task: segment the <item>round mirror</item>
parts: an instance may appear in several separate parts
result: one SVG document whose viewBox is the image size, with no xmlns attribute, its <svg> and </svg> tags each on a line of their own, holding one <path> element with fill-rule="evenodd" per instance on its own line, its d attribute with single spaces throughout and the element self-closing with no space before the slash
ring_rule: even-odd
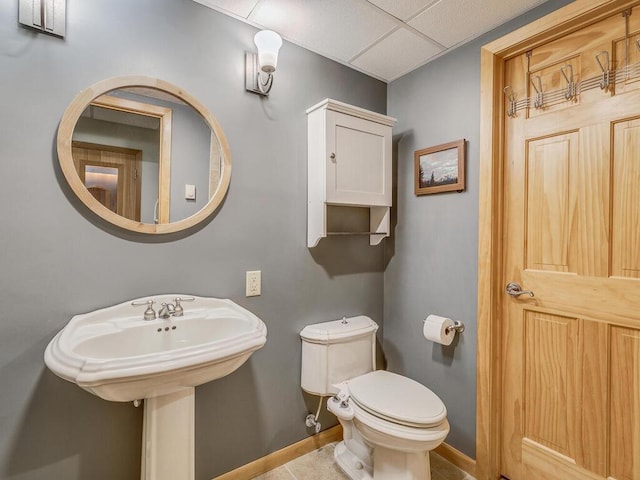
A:
<svg viewBox="0 0 640 480">
<path fill-rule="evenodd" d="M 228 189 L 231 171 L 230 153 L 224 133 L 211 113 L 197 100 L 176 86 L 158 79 L 136 76 L 124 76 L 101 81 L 81 92 L 64 112 L 58 131 L 57 146 L 59 160 L 64 176 L 79 199 L 96 214 L 113 224 L 135 232 L 155 234 L 176 232 L 192 227 L 209 216 L 221 203 Z"/>
</svg>

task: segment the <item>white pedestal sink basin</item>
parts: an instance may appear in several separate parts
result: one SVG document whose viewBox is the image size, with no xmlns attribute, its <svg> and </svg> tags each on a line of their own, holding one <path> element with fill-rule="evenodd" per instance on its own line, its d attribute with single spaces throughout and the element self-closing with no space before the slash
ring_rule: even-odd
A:
<svg viewBox="0 0 640 480">
<path fill-rule="evenodd" d="M 195 386 L 227 375 L 239 367 L 266 342 L 266 326 L 258 317 L 230 300 L 173 294 L 146 297 L 74 317 L 51 341 L 44 352 L 45 364 L 57 375 L 104 399 L 114 401 L 131 401 L 145 399 L 142 459 L 142 480 L 188 480 L 194 478 L 194 434 Z M 143 320 L 144 307 L 132 307 L 132 302 L 154 301 L 157 307 L 163 303 L 172 304 L 178 298 L 192 297 L 194 301 L 183 306 L 185 314 L 164 319 Z"/>
</svg>

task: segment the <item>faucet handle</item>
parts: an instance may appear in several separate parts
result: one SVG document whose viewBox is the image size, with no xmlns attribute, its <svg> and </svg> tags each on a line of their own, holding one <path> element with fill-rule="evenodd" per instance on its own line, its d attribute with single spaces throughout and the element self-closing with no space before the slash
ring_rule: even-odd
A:
<svg viewBox="0 0 640 480">
<path fill-rule="evenodd" d="M 181 306 L 181 302 L 191 302 L 195 300 L 195 298 L 193 297 L 176 297 L 174 300 L 175 307 L 174 310 L 174 316 L 182 316 L 184 312 L 184 308 Z"/>
<path fill-rule="evenodd" d="M 156 313 L 154 309 L 153 310 L 153 305 L 156 301 L 149 299 L 151 300 L 139 301 L 135 301 L 131 302 L 131 306 L 142 306 L 146 305 L 147 307 L 144 313 L 144 320 L 152 320 L 156 319 Z"/>
</svg>

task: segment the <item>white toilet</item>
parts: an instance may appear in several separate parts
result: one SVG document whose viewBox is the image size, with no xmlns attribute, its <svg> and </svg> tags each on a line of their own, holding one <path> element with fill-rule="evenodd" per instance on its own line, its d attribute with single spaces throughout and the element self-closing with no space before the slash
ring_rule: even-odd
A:
<svg viewBox="0 0 640 480">
<path fill-rule="evenodd" d="M 408 378 L 382 370 L 375 371 L 375 357 L 377 324 L 366 315 L 309 325 L 302 330 L 302 363 L 301 382 L 303 390 L 314 395 L 333 396 L 327 402 L 327 409 L 337 416 L 343 428 L 343 440 L 335 447 L 335 461 L 352 480 L 430 480 L 429 452 L 443 442 L 449 431 L 445 405 L 435 394 L 423 385 Z"/>
</svg>

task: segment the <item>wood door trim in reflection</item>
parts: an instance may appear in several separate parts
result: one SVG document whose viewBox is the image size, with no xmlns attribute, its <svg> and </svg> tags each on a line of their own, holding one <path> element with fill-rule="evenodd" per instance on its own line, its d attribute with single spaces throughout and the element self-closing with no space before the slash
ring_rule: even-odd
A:
<svg viewBox="0 0 640 480">
<path fill-rule="evenodd" d="M 481 51 L 481 99 L 479 197 L 478 291 L 477 376 L 476 477 L 480 480 L 494 479 L 500 476 L 501 429 L 502 360 L 500 354 L 501 338 L 507 326 L 502 325 L 500 318 L 501 307 L 505 297 L 503 279 L 503 243 L 505 226 L 503 217 L 504 185 L 503 171 L 505 162 L 504 143 L 505 93 L 504 75 L 506 61 L 552 40 L 563 36 L 630 8 L 637 0 L 578 0 L 483 47 Z"/>
<path fill-rule="evenodd" d="M 158 200 L 158 211 L 157 216 L 159 224 L 166 224 L 170 222 L 170 200 L 171 146 L 172 124 L 172 109 L 160 106 L 107 95 L 103 95 L 91 101 L 91 105 L 118 111 L 151 117 L 159 119 L 159 149 Z"/>
</svg>

